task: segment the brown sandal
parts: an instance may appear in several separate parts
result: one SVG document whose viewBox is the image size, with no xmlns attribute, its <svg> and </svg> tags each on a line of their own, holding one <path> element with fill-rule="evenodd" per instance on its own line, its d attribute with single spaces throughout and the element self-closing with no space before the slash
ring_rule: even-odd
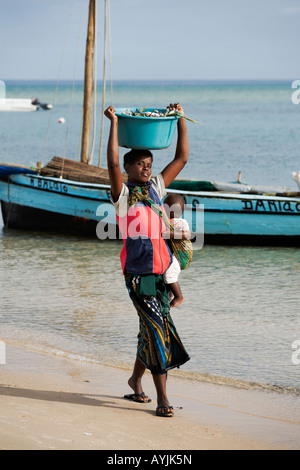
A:
<svg viewBox="0 0 300 470">
<path fill-rule="evenodd" d="M 145 393 L 143 392 L 140 394 L 134 394 L 136 393 L 124 395 L 124 398 L 135 402 L 142 403 L 150 403 L 151 401 L 151 399 L 146 397 Z"/>
<path fill-rule="evenodd" d="M 173 407 L 171 406 L 167 407 L 159 406 L 156 409 L 156 416 L 163 417 L 173 417 L 174 415 Z"/>
</svg>

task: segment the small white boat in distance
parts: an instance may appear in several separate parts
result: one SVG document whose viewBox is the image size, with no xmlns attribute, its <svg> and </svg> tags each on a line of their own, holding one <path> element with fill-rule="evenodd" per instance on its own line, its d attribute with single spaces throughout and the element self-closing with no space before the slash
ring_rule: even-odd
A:
<svg viewBox="0 0 300 470">
<path fill-rule="evenodd" d="M 0 111 L 15 112 L 23 112 L 36 111 L 40 108 L 45 109 L 52 109 L 52 105 L 48 104 L 40 103 L 37 98 L 31 99 L 8 98 L 0 98 Z"/>
</svg>

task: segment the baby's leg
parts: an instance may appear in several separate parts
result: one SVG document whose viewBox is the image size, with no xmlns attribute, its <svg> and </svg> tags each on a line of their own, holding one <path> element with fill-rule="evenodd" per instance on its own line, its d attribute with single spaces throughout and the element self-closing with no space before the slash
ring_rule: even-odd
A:
<svg viewBox="0 0 300 470">
<path fill-rule="evenodd" d="M 169 284 L 172 294 L 173 292 L 174 297 L 171 302 L 170 305 L 170 307 L 175 307 L 181 304 L 184 300 L 179 283 L 177 282 Z"/>
</svg>

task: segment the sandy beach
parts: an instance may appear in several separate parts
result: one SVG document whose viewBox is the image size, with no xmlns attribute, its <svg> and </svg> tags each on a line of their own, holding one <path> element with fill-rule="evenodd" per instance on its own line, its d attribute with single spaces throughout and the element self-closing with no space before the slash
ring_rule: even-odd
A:
<svg viewBox="0 0 300 470">
<path fill-rule="evenodd" d="M 299 397 L 288 396 L 263 391 L 239 389 L 182 378 L 171 372 L 168 377 L 169 397 L 175 411 L 174 418 L 160 418 L 155 415 L 156 400 L 151 375 L 146 373 L 143 390 L 153 399 L 150 404 L 137 404 L 124 399 L 123 394 L 130 392 L 127 381 L 130 371 L 46 355 L 6 345 L 6 364 L 0 366 L 1 379 L 0 392 L 0 450 L 7 450 L 171 450 L 214 450 L 230 449 L 234 450 L 300 449 Z"/>
</svg>

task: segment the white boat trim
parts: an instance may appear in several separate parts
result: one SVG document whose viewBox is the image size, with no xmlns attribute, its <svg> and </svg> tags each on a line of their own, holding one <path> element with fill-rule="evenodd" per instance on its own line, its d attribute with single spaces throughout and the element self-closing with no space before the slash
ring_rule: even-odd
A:
<svg viewBox="0 0 300 470">
<path fill-rule="evenodd" d="M 38 107 L 37 105 L 33 105 L 31 99 L 8 98 L 3 98 L 1 99 L 0 100 L 0 111 L 8 112 L 12 111 L 19 112 L 24 112 L 37 111 Z"/>
</svg>

